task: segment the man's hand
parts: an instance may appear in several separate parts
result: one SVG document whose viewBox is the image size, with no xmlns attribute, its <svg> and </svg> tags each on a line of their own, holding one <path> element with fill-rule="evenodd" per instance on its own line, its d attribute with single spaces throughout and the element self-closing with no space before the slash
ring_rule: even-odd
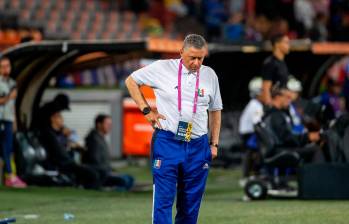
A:
<svg viewBox="0 0 349 224">
<path fill-rule="evenodd" d="M 63 126 L 62 132 L 65 137 L 68 137 L 72 134 L 72 130 L 68 129 L 70 128 L 64 127 Z"/>
<path fill-rule="evenodd" d="M 156 109 L 152 109 L 150 113 L 146 115 L 145 116 L 145 117 L 152 126 L 154 128 L 158 127 L 158 128 L 162 129 L 159 119 L 161 119 L 166 120 L 165 115 L 164 117 L 161 113 L 160 115 Z"/>
<path fill-rule="evenodd" d="M 210 145 L 211 152 L 212 158 L 212 160 L 216 158 L 218 155 L 218 148 L 216 146 Z"/>
<path fill-rule="evenodd" d="M 10 92 L 9 97 L 9 99 L 16 99 L 17 97 L 17 91 L 18 90 L 14 89 Z"/>
<path fill-rule="evenodd" d="M 320 140 L 320 133 L 318 132 L 309 132 L 308 135 L 309 140 L 312 142 L 316 142 Z"/>
</svg>

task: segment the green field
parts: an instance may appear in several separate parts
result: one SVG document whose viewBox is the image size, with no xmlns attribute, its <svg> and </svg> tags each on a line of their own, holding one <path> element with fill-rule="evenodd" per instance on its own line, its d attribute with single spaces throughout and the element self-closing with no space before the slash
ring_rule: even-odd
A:
<svg viewBox="0 0 349 224">
<path fill-rule="evenodd" d="M 18 223 L 52 224 L 57 223 L 106 224 L 115 224 L 119 223 L 128 224 L 142 224 L 151 223 L 152 190 L 133 192 L 106 192 L 86 191 L 81 189 L 61 188 L 46 188 L 32 187 L 23 190 L 0 188 L 0 218 L 9 217 L 16 217 Z M 310 201 L 288 200 L 269 200 L 257 202 L 242 202 L 243 194 L 237 183 L 240 173 L 236 170 L 230 170 L 212 169 L 208 182 L 206 194 L 201 209 L 199 220 L 199 224 L 271 224 L 282 223 L 317 224 L 321 223 L 332 224 L 349 223 L 349 201 Z M 123 170 L 136 175 L 138 183 L 152 183 L 149 170 L 143 167 L 128 167 Z M 74 214 L 75 218 L 66 222 L 63 217 L 64 213 Z"/>
</svg>

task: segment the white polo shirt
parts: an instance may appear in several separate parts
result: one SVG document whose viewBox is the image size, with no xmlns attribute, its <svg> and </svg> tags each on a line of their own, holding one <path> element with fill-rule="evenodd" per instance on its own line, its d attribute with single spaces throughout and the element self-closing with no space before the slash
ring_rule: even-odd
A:
<svg viewBox="0 0 349 224">
<path fill-rule="evenodd" d="M 251 99 L 247 105 L 244 109 L 240 118 L 239 127 L 239 133 L 242 134 L 249 134 L 254 133 L 254 125 L 260 122 L 262 119 L 264 112 L 263 104 L 259 101 L 256 99 Z"/>
<path fill-rule="evenodd" d="M 180 59 L 170 59 L 168 60 L 159 60 L 132 73 L 131 76 L 137 84 L 149 86 L 153 88 L 156 98 L 156 105 L 159 113 L 165 116 L 166 120 L 160 119 L 162 129 L 176 133 L 178 125 L 179 119 L 177 88 L 178 84 L 178 72 Z M 202 65 L 200 68 L 200 73 L 199 92 L 197 110 L 193 120 L 192 119 L 195 87 L 196 81 L 196 72 L 194 73 L 189 72 L 183 64 L 182 71 L 182 120 L 193 122 L 192 137 L 196 138 L 208 133 L 208 115 L 207 110 L 212 111 L 222 110 L 223 109 L 221 97 L 217 75 L 215 74 L 214 70 L 207 66 Z"/>
</svg>

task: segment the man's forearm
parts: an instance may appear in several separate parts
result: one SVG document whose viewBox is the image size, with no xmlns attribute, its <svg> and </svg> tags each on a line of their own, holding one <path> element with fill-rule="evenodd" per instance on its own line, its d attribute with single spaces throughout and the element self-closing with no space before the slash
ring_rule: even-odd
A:
<svg viewBox="0 0 349 224">
<path fill-rule="evenodd" d="M 209 114 L 209 127 L 211 134 L 210 141 L 214 144 L 218 144 L 219 142 L 219 138 L 221 123 L 221 111 L 219 110 L 217 111 L 210 111 Z"/>
<path fill-rule="evenodd" d="M 4 104 L 8 101 L 9 97 L 7 96 L 2 96 L 4 97 L 0 97 L 0 105 L 3 104 Z"/>
<path fill-rule="evenodd" d="M 12 89 L 9 95 L 9 99 L 16 99 L 17 97 L 17 89 L 15 88 L 13 89 Z"/>
<path fill-rule="evenodd" d="M 270 90 L 271 92 L 272 82 L 270 81 L 263 81 L 262 88 L 262 95 L 263 103 L 267 105 L 270 105 L 271 103 L 271 97 Z"/>
<path fill-rule="evenodd" d="M 126 86 L 131 96 L 136 103 L 138 107 L 142 110 L 144 108 L 149 106 L 144 97 L 142 93 L 138 84 L 133 80 L 131 76 L 129 76 L 125 81 Z"/>
</svg>

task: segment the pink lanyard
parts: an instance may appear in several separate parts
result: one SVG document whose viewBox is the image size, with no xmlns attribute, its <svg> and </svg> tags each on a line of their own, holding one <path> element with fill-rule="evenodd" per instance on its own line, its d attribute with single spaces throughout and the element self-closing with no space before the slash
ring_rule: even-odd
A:
<svg viewBox="0 0 349 224">
<path fill-rule="evenodd" d="M 178 86 L 177 90 L 178 94 L 178 110 L 181 117 L 181 111 L 182 107 L 181 102 L 182 102 L 181 95 L 181 85 L 182 69 L 183 63 L 181 58 L 179 65 L 178 76 Z M 198 69 L 196 79 L 195 93 L 194 100 L 193 111 L 193 115 L 196 114 L 197 109 L 198 95 L 199 86 L 199 82 L 200 74 Z"/>
</svg>

